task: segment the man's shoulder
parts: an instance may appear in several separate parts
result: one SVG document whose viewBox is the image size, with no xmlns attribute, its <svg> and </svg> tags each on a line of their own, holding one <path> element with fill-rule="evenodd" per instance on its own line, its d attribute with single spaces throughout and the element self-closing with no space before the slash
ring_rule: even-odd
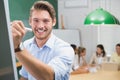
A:
<svg viewBox="0 0 120 80">
<path fill-rule="evenodd" d="M 69 43 L 57 37 L 56 38 L 54 44 L 54 49 L 57 54 L 57 55 L 61 55 L 68 56 L 72 59 L 74 58 L 74 51 L 72 47 L 71 47 Z"/>
<path fill-rule="evenodd" d="M 110 55 L 113 57 L 117 56 L 117 53 L 115 52 Z"/>
<path fill-rule="evenodd" d="M 55 46 L 70 46 L 70 43 L 67 42 L 57 37 L 56 36 L 55 43 L 54 41 Z"/>
<path fill-rule="evenodd" d="M 69 43 L 57 37 L 56 38 L 56 39 L 54 43 L 54 46 L 56 50 L 54 51 L 63 51 L 74 52 L 73 48 L 71 47 Z"/>
</svg>

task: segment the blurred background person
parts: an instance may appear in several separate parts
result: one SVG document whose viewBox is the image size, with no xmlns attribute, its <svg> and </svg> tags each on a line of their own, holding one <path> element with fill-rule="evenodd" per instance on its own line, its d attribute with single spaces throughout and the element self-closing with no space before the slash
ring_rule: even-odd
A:
<svg viewBox="0 0 120 80">
<path fill-rule="evenodd" d="M 116 44 L 116 52 L 111 55 L 111 60 L 109 61 L 114 62 L 119 64 L 119 71 L 120 69 L 120 43 Z"/>
<path fill-rule="evenodd" d="M 100 66 L 105 60 L 106 62 L 106 53 L 103 45 L 102 44 L 98 44 L 96 49 L 97 49 L 95 54 L 93 54 L 93 56 L 91 58 L 90 62 L 90 66 Z"/>
<path fill-rule="evenodd" d="M 71 46 L 73 49 L 76 55 L 77 51 L 77 46 L 75 44 L 71 44 Z"/>
<path fill-rule="evenodd" d="M 81 66 L 87 66 L 87 63 L 85 58 L 86 54 L 86 48 L 82 47 L 78 47 L 78 65 Z"/>
<path fill-rule="evenodd" d="M 86 48 L 82 47 L 78 47 L 77 52 L 74 59 L 73 66 L 72 65 L 73 72 L 70 73 L 72 74 L 85 73 L 89 72 L 88 71 L 88 68 L 87 63 L 85 58 L 86 54 Z"/>
<path fill-rule="evenodd" d="M 77 46 L 75 44 L 71 44 L 72 49 L 73 47 L 74 53 L 74 60 L 73 60 L 71 72 L 75 70 L 74 67 L 75 64 L 78 64 L 76 63 L 77 53 Z"/>
</svg>

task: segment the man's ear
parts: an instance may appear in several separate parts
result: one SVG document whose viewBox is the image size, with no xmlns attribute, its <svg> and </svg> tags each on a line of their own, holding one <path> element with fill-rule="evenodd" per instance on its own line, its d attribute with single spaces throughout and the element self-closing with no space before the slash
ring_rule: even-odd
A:
<svg viewBox="0 0 120 80">
<path fill-rule="evenodd" d="M 53 21 L 53 26 L 57 25 L 56 24 L 56 18 L 54 18 Z"/>
</svg>

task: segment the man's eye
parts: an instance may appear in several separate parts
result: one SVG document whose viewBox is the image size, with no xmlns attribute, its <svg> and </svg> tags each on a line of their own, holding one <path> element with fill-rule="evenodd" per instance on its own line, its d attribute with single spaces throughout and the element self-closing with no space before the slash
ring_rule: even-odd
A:
<svg viewBox="0 0 120 80">
<path fill-rule="evenodd" d="M 39 22 L 39 20 L 34 20 L 34 22 Z"/>
<path fill-rule="evenodd" d="M 45 23 L 51 22 L 48 20 L 43 20 L 44 24 Z"/>
</svg>

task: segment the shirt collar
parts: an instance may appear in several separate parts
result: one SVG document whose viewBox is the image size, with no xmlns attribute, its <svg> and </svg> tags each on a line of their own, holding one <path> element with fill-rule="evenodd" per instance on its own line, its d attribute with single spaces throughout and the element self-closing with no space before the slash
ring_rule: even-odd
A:
<svg viewBox="0 0 120 80">
<path fill-rule="evenodd" d="M 55 36 L 52 32 L 51 35 L 49 39 L 47 41 L 44 46 L 46 46 L 50 48 L 53 48 L 55 39 Z"/>
<path fill-rule="evenodd" d="M 55 36 L 52 32 L 51 35 L 49 39 L 47 41 L 43 46 L 44 48 L 45 46 L 51 48 L 49 49 L 53 48 L 55 39 Z M 32 39 L 32 44 L 36 44 L 35 37 L 35 35 Z"/>
</svg>

